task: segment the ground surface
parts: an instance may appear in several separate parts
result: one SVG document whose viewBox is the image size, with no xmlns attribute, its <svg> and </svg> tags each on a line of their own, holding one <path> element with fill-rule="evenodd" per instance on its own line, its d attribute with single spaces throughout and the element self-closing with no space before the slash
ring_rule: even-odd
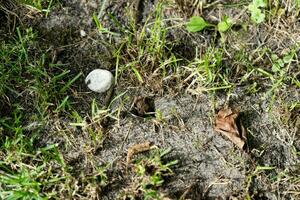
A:
<svg viewBox="0 0 300 200">
<path fill-rule="evenodd" d="M 261 11 L 267 16 L 261 24 L 253 22 L 248 6 L 251 1 L 159 1 L 153 0 L 137 1 L 60 0 L 41 4 L 42 11 L 34 4 L 2 4 L 1 17 L 0 109 L 0 145 L 0 199 L 12 198 L 97 199 L 300 199 L 300 68 L 299 61 L 300 23 L 299 19 L 300 1 L 269 1 Z M 227 138 L 215 131 L 214 126 L 216 113 L 225 105 L 240 110 L 240 119 L 247 131 L 248 150 L 241 150 Z M 106 108 L 107 95 L 90 92 L 83 80 L 91 69 L 103 68 L 111 71 L 115 76 L 115 88 Z M 235 22 L 227 32 L 219 32 L 214 26 L 192 34 L 186 30 L 186 24 L 191 16 L 201 16 L 211 24 L 217 24 L 227 16 Z M 147 150 L 135 153 L 128 159 L 128 151 L 138 144 L 145 145 Z M 149 141 L 151 149 L 147 148 Z"/>
</svg>

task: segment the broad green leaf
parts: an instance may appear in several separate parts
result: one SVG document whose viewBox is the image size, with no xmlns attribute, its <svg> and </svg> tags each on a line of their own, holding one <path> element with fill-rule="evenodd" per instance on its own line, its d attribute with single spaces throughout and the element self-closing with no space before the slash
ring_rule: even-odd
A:
<svg viewBox="0 0 300 200">
<path fill-rule="evenodd" d="M 287 64 L 291 62 L 292 62 L 294 55 L 295 54 L 291 53 L 283 57 L 283 62 Z"/>
<path fill-rule="evenodd" d="M 256 9 L 251 11 L 251 18 L 254 22 L 258 24 L 263 22 L 265 19 L 265 14 L 261 12 L 261 10 L 257 8 Z"/>
<path fill-rule="evenodd" d="M 248 5 L 248 9 L 251 13 L 251 20 L 258 24 L 263 22 L 265 19 L 265 15 L 260 8 L 262 8 L 266 7 L 266 2 L 265 4 L 264 0 L 253 0 L 253 2 L 252 3 Z"/>
<path fill-rule="evenodd" d="M 258 9 L 259 8 L 252 3 L 248 5 L 248 9 L 251 13 L 252 12 Z"/>
<path fill-rule="evenodd" d="M 277 64 L 281 67 L 279 68 L 283 68 L 285 63 L 284 62 L 282 59 L 279 59 L 277 62 Z"/>
<path fill-rule="evenodd" d="M 202 30 L 212 25 L 208 23 L 201 17 L 197 16 L 193 16 L 187 24 L 187 30 L 190 32 L 197 32 Z"/>
<path fill-rule="evenodd" d="M 279 59 L 277 55 L 276 54 L 272 54 L 271 57 L 272 61 L 275 61 Z"/>
<path fill-rule="evenodd" d="M 225 32 L 229 29 L 230 29 L 233 24 L 233 22 L 231 18 L 227 17 L 225 17 L 223 21 L 219 22 L 217 26 L 219 32 Z"/>
</svg>

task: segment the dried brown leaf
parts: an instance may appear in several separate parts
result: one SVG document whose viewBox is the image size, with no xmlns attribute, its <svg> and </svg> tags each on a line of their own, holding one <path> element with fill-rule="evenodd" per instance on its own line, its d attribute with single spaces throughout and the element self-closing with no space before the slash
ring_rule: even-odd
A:
<svg viewBox="0 0 300 200">
<path fill-rule="evenodd" d="M 224 108 L 219 111 L 216 117 L 215 122 L 215 130 L 220 133 L 227 137 L 229 139 L 236 145 L 241 149 L 245 150 L 247 141 L 246 132 L 246 130 L 238 118 L 239 114 L 239 112 L 230 108 Z"/>
</svg>

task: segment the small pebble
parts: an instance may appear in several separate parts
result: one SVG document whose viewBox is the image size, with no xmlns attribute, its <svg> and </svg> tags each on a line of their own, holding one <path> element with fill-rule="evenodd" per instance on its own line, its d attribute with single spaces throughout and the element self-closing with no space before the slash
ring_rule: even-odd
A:
<svg viewBox="0 0 300 200">
<path fill-rule="evenodd" d="M 85 31 L 84 30 L 80 30 L 80 33 L 81 37 L 85 37 L 87 35 Z"/>
<path fill-rule="evenodd" d="M 113 83 L 114 79 L 114 78 L 111 72 L 107 70 L 101 69 L 95 69 L 89 73 L 85 80 L 85 82 L 90 90 L 94 91 L 95 92 L 102 93 L 108 90 L 109 90 Z"/>
</svg>

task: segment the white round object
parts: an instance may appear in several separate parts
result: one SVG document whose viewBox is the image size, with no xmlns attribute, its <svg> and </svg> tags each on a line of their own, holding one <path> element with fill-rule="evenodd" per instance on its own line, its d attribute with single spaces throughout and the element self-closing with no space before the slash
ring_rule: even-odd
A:
<svg viewBox="0 0 300 200">
<path fill-rule="evenodd" d="M 114 79 L 114 78 L 111 72 L 107 70 L 99 69 L 95 69 L 89 73 L 85 80 L 85 82 L 90 90 L 94 91 L 95 92 L 102 93 L 106 91 L 112 86 Z"/>
<path fill-rule="evenodd" d="M 84 30 L 80 30 L 80 33 L 81 37 L 85 37 L 87 35 L 85 31 Z"/>
</svg>

